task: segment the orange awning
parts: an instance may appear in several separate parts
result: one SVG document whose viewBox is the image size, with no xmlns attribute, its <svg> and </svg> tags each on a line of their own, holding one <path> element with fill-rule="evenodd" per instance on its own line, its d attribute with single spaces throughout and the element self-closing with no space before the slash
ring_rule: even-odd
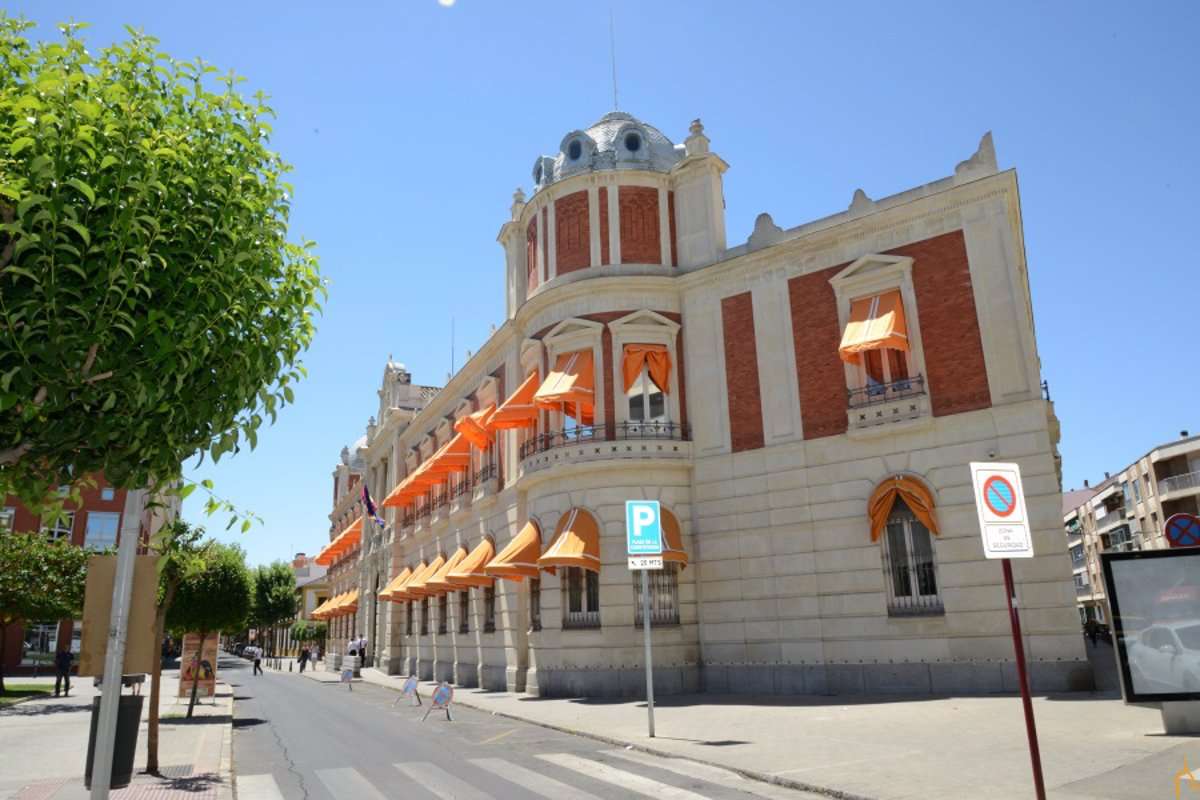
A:
<svg viewBox="0 0 1200 800">
<path fill-rule="evenodd" d="M 524 381 L 496 410 L 489 421 L 489 425 L 494 429 L 510 429 L 536 427 L 537 421 L 537 409 L 533 402 L 533 398 L 538 386 L 538 374 L 535 370 Z"/>
<path fill-rule="evenodd" d="M 863 351 L 888 348 L 909 351 L 906 324 L 900 290 L 894 289 L 875 296 L 857 299 L 851 302 L 850 319 L 845 328 L 839 349 L 839 356 L 847 363 L 859 363 Z"/>
<path fill-rule="evenodd" d="M 663 551 L 662 555 L 664 562 L 674 562 L 679 564 L 681 569 L 687 568 L 688 556 L 682 545 L 682 535 L 679 521 L 672 512 L 665 508 L 661 508 L 663 540 Z"/>
<path fill-rule="evenodd" d="M 530 519 L 521 530 L 504 548 L 501 552 L 485 565 L 484 572 L 490 576 L 519 581 L 526 577 L 535 578 L 539 576 L 538 558 L 541 552 L 541 532 L 536 522 Z"/>
<path fill-rule="evenodd" d="M 446 581 L 450 584 L 457 587 L 482 586 L 484 587 L 493 585 L 494 579 L 486 574 L 484 568 L 493 559 L 495 551 L 491 539 L 485 538 L 457 566 L 446 574 Z"/>
<path fill-rule="evenodd" d="M 534 394 L 532 403 L 539 408 L 558 411 L 577 420 L 579 424 L 590 425 L 594 418 L 594 369 L 592 351 L 588 349 L 559 355 L 554 368 Z"/>
<path fill-rule="evenodd" d="M 490 425 L 490 419 L 496 410 L 495 404 L 490 404 L 485 408 L 475 412 L 470 415 L 459 420 L 454 424 L 454 429 L 476 447 L 482 450 L 492 445 L 493 430 Z"/>
<path fill-rule="evenodd" d="M 558 567 L 577 567 L 595 572 L 600 572 L 599 526 L 592 514 L 584 509 L 573 508 L 560 519 L 552 542 L 537 561 L 539 567 L 543 569 Z"/>
<path fill-rule="evenodd" d="M 470 463 L 470 440 L 457 433 L 429 459 L 425 474 L 434 479 L 434 483 L 440 483 L 452 473 L 465 471 L 469 469 Z"/>
<path fill-rule="evenodd" d="M 650 378 L 662 392 L 669 393 L 670 358 L 666 346 L 657 344 L 636 344 L 624 346 L 622 370 L 624 382 L 624 391 L 628 392 L 640 375 L 643 365 L 647 366 Z"/>
<path fill-rule="evenodd" d="M 331 599 L 327 599 L 313 609 L 309 616 L 315 619 L 323 619 L 328 608 L 331 604 Z"/>
<path fill-rule="evenodd" d="M 886 527 L 888 518 L 897 499 L 901 499 L 923 525 L 935 534 L 939 534 L 937 522 L 934 516 L 934 502 L 932 492 L 919 480 L 911 476 L 895 475 L 882 482 L 873 492 L 868 503 L 871 541 L 877 541 Z"/>
<path fill-rule="evenodd" d="M 405 588 L 405 592 L 410 599 L 439 594 L 427 588 L 427 583 L 446 562 L 445 556 L 439 554 L 428 566 L 413 578 Z"/>
<path fill-rule="evenodd" d="M 343 595 L 335 595 L 329 599 L 320 607 L 314 612 L 314 616 L 320 611 L 320 618 L 325 619 L 331 617 Z"/>
<path fill-rule="evenodd" d="M 411 573 L 405 581 L 392 589 L 389 599 L 393 602 L 403 602 L 414 599 L 414 595 L 409 594 L 408 590 L 410 585 L 428 568 L 428 563 L 423 561 L 418 565 L 413 567 Z"/>
<path fill-rule="evenodd" d="M 361 541 L 362 518 L 358 517 L 327 545 L 322 550 L 313 561 L 323 566 L 328 566 L 338 557 L 349 551 Z"/>
<path fill-rule="evenodd" d="M 345 600 L 339 606 L 339 614 L 349 614 L 355 612 L 358 607 L 359 592 L 356 588 L 347 593 Z"/>
<path fill-rule="evenodd" d="M 384 600 L 392 600 L 392 592 L 398 589 L 411 577 L 413 573 L 411 568 L 407 567 L 387 584 L 387 585 L 378 595 L 379 599 Z"/>
<path fill-rule="evenodd" d="M 459 565 L 467 555 L 467 549 L 460 545 L 440 569 L 428 579 L 425 585 L 427 593 L 440 595 L 458 588 L 447 580 L 448 573 Z"/>
</svg>

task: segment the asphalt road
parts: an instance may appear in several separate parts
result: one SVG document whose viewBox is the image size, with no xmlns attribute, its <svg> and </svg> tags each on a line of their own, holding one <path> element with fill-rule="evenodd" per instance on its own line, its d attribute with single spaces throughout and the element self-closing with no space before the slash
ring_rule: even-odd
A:
<svg viewBox="0 0 1200 800">
<path fill-rule="evenodd" d="M 740 799 L 808 800 L 812 795 L 746 779 L 736 773 L 681 759 L 660 758 L 462 707 L 454 708 L 452 722 L 436 711 L 423 722 L 424 709 L 395 704 L 398 693 L 365 682 L 346 685 L 316 682 L 295 674 L 271 672 L 255 677 L 247 660 L 221 656 L 222 678 L 231 684 L 235 695 L 233 752 L 236 794 L 239 800 L 303 799 L 308 800 L 377 800 L 381 798 L 453 798 L 459 800 L 526 798 L 569 799 L 651 797 L 660 800 Z"/>
</svg>

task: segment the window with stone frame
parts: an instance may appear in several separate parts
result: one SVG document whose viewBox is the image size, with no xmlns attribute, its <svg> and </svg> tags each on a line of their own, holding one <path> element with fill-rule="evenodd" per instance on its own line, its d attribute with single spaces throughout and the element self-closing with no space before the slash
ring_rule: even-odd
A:
<svg viewBox="0 0 1200 800">
<path fill-rule="evenodd" d="M 918 520 L 902 499 L 897 498 L 887 522 L 884 534 L 881 538 L 888 613 L 893 616 L 942 615 L 944 610 L 937 574 L 933 537 L 928 528 Z"/>
<path fill-rule="evenodd" d="M 428 597 L 422 597 L 420 601 L 421 616 L 420 617 L 420 636 L 428 635 L 429 631 L 429 618 L 430 610 Z"/>
<path fill-rule="evenodd" d="M 458 597 L 459 612 L 459 626 L 458 631 L 461 635 L 469 633 L 469 591 L 463 590 L 457 593 Z"/>
<path fill-rule="evenodd" d="M 678 564 L 674 562 L 665 562 L 662 570 L 648 570 L 648 578 L 650 597 L 650 619 L 652 627 L 679 624 L 678 579 Z M 640 571 L 633 571 L 635 627 L 642 628 L 644 619 L 643 606 L 642 580 Z"/>
<path fill-rule="evenodd" d="M 484 633 L 493 633 L 496 629 L 496 603 L 495 590 L 494 586 L 483 587 L 484 601 Z"/>
<path fill-rule="evenodd" d="M 68 541 L 71 539 L 76 512 L 68 511 L 55 516 L 50 516 L 43 519 L 42 526 L 42 533 L 50 539 L 55 541 L 64 539 Z"/>
<path fill-rule="evenodd" d="M 648 366 L 643 365 L 638 377 L 626 393 L 628 420 L 631 425 L 640 425 L 646 423 L 664 423 L 669 421 L 668 408 L 666 402 L 666 396 L 662 388 L 657 385 L 650 376 Z"/>
<path fill-rule="evenodd" d="M 449 593 L 443 593 L 438 598 L 438 625 L 437 632 L 440 634 L 447 634 L 449 625 Z"/>
<path fill-rule="evenodd" d="M 413 634 L 414 622 L 415 605 L 413 601 L 410 600 L 405 603 L 406 608 L 405 621 L 405 635 L 411 636 Z"/>
<path fill-rule="evenodd" d="M 563 605 L 563 629 L 596 628 L 601 627 L 599 587 L 599 573 L 577 567 L 567 567 L 562 569 L 565 586 L 566 601 Z"/>
<path fill-rule="evenodd" d="M 676 421 L 682 418 L 679 395 L 680 386 L 679 363 L 676 346 L 681 326 L 668 317 L 648 309 L 640 309 L 608 324 L 612 339 L 612 353 L 616 368 L 617 385 L 613 387 L 618 438 L 687 438 Z M 637 353 L 648 353 L 656 350 L 665 355 L 665 370 L 660 361 L 657 370 L 651 364 L 662 355 L 647 355 L 638 368 L 636 376 L 626 390 L 627 364 L 638 361 Z"/>
<path fill-rule="evenodd" d="M 530 578 L 529 585 L 530 625 L 530 630 L 535 632 L 542 630 L 541 608 L 541 583 L 540 578 Z"/>
</svg>

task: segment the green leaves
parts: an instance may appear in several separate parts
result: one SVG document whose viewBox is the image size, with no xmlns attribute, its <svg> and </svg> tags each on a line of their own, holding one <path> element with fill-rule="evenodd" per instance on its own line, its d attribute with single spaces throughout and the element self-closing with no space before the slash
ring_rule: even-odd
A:
<svg viewBox="0 0 1200 800">
<path fill-rule="evenodd" d="M 0 531 L 0 623 L 7 625 L 13 622 L 51 622 L 66 618 L 81 617 L 89 551 L 63 540 L 53 542 L 41 534 Z"/>
</svg>

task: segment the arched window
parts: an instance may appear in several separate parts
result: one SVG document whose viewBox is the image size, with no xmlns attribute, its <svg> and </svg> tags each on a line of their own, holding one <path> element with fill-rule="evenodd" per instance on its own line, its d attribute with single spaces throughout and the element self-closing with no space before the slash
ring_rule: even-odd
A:
<svg viewBox="0 0 1200 800">
<path fill-rule="evenodd" d="M 901 497 L 896 499 L 888 517 L 884 534 L 881 538 L 883 549 L 883 566 L 887 592 L 888 610 L 889 616 L 942 615 L 944 611 L 937 578 L 933 539 L 929 530 L 916 516 Z"/>
</svg>

